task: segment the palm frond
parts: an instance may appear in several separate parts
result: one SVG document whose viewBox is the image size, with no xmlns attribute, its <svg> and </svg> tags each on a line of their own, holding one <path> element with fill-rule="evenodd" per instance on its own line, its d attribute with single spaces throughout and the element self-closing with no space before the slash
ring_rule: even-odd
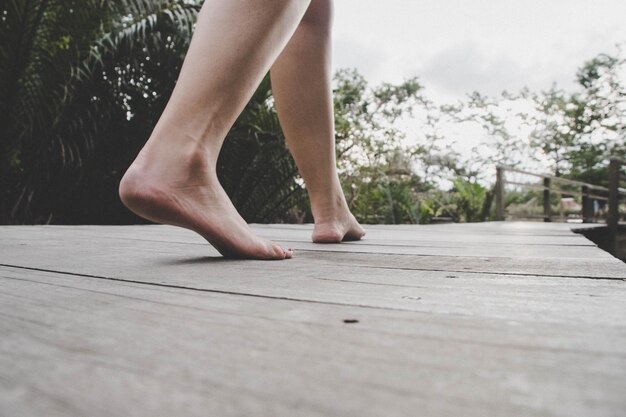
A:
<svg viewBox="0 0 626 417">
<path fill-rule="evenodd" d="M 162 52 L 165 37 L 175 40 L 168 46 L 181 48 L 189 38 L 199 6 L 185 1 L 105 0 L 6 0 L 0 7 L 0 135 L 2 173 L 0 183 L 3 193 L 0 222 L 17 221 L 15 215 L 26 220 L 49 218 L 44 207 L 42 217 L 31 212 L 30 205 L 63 195 L 58 188 L 54 193 L 48 191 L 53 183 L 59 186 L 65 176 L 69 176 L 68 189 L 80 179 L 81 169 L 113 117 L 124 118 L 118 108 L 120 99 L 103 78 L 107 70 L 122 65 L 141 68 L 141 58 Z M 119 81 L 127 85 L 129 80 L 122 76 Z"/>
</svg>

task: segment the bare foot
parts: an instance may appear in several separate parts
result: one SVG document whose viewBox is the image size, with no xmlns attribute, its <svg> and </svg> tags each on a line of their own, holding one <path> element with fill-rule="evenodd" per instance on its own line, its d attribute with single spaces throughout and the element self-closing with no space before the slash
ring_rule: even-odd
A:
<svg viewBox="0 0 626 417">
<path fill-rule="evenodd" d="M 365 234 L 365 231 L 350 212 L 347 207 L 340 209 L 340 212 L 330 216 L 318 216 L 319 220 L 316 218 L 312 239 L 316 243 L 338 243 L 342 241 L 352 241 L 361 240 Z"/>
<path fill-rule="evenodd" d="M 237 211 L 218 181 L 213 167 L 204 153 L 194 150 L 190 151 L 174 147 L 167 149 L 156 149 L 148 144 L 125 174 L 120 185 L 120 196 L 124 204 L 136 214 L 153 222 L 178 226 L 190 229 L 200 234 L 225 257 L 253 259 L 282 259 L 291 258 L 293 253 L 290 249 L 286 250 L 275 243 L 255 235 Z"/>
</svg>

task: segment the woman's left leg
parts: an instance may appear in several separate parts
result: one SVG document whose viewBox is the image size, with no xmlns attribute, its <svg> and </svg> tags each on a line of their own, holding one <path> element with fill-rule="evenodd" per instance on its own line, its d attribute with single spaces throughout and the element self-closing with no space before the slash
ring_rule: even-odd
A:
<svg viewBox="0 0 626 417">
<path fill-rule="evenodd" d="M 172 95 L 150 138 L 122 179 L 120 186 L 120 196 L 125 205 L 137 214 L 152 221 L 184 227 L 199 233 L 221 253 L 227 257 L 262 259 L 282 259 L 291 257 L 292 251 L 284 249 L 278 244 L 256 236 L 236 210 L 217 178 L 216 168 L 220 149 L 228 131 L 253 94 L 258 85 L 293 34 L 310 4 L 310 0 L 205 0 L 199 16 L 194 35 Z"/>
<path fill-rule="evenodd" d="M 316 242 L 339 242 L 343 240 L 357 240 L 362 238 L 365 232 L 350 212 L 339 179 L 336 165 L 333 102 L 331 81 L 332 73 L 331 60 L 332 0 L 312 0 L 294 35 L 273 65 L 270 72 L 273 92 L 279 117 L 288 145 L 306 185 L 310 197 L 315 226 L 312 238 Z"/>
</svg>

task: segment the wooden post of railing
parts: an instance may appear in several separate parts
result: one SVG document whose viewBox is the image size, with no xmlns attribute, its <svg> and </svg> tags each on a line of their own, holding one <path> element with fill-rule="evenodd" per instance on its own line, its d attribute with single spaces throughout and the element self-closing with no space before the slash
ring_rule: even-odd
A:
<svg viewBox="0 0 626 417">
<path fill-rule="evenodd" d="M 581 187 L 582 201 L 582 219 L 583 223 L 591 223 L 593 220 L 593 202 L 589 195 L 589 188 L 586 184 Z"/>
<path fill-rule="evenodd" d="M 617 231 L 619 220 L 619 191 L 620 169 L 621 161 L 614 159 L 610 159 L 608 185 L 609 191 L 607 224 L 609 229 L 613 232 Z"/>
<path fill-rule="evenodd" d="M 497 167 L 496 178 L 495 194 L 496 206 L 496 221 L 505 221 L 504 206 L 504 173 L 502 167 Z"/>
<path fill-rule="evenodd" d="M 543 181 L 544 188 L 543 195 L 543 204 L 544 218 L 544 222 L 551 222 L 551 212 L 550 189 L 550 185 L 551 181 L 550 178 L 544 178 Z"/>
</svg>

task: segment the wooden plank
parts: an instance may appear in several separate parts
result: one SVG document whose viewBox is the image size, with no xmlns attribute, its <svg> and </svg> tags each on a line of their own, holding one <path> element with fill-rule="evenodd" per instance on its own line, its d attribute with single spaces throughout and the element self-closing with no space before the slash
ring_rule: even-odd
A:
<svg viewBox="0 0 626 417">
<path fill-rule="evenodd" d="M 350 253 L 342 253 L 338 256 L 332 253 L 317 253 L 305 252 L 299 256 L 310 260 L 309 264 L 339 265 L 366 268 L 378 268 L 394 270 L 411 270 L 418 271 L 422 270 L 456 272 L 472 272 L 478 274 L 526 275 L 541 276 L 553 276 L 577 278 L 602 279 L 611 279 L 622 280 L 626 279 L 626 266 L 620 261 L 615 258 L 590 259 L 558 258 L 520 258 L 462 257 L 430 256 L 418 257 L 398 255 L 381 255 Z"/>
<path fill-rule="evenodd" d="M 224 260 L 213 251 L 213 257 L 207 255 L 209 245 L 169 244 L 165 242 L 121 240 L 115 244 L 103 240 L 73 242 L 67 235 L 60 234 L 61 240 L 43 239 L 21 243 L 15 240 L 17 250 L 10 245 L 0 245 L 0 264 L 36 268 L 115 279 L 259 296 L 429 312 L 434 311 L 462 314 L 490 314 L 495 311 L 512 319 L 520 315 L 548 314 L 552 311 L 554 295 L 565 297 L 568 303 L 560 308 L 575 320 L 583 319 L 577 314 L 581 303 L 597 305 L 599 320 L 613 320 L 624 316 L 626 306 L 611 303 L 615 298 L 623 297 L 626 284 L 623 280 L 605 281 L 562 279 L 546 276 L 547 266 L 556 265 L 547 261 L 534 267 L 542 276 L 506 273 L 483 273 L 464 269 L 468 265 L 484 270 L 497 261 L 478 258 L 462 258 L 463 262 L 447 263 L 439 257 L 424 257 L 322 252 L 301 252 L 296 258 L 283 262 L 245 261 Z M 574 273 L 592 269 L 594 262 L 578 261 L 579 268 Z M 517 268 L 524 271 L 529 268 L 522 261 Z M 564 263 L 562 271 L 569 273 L 569 263 Z M 438 263 L 443 269 L 426 269 Z M 619 272 L 626 268 L 620 264 Z"/>
<path fill-rule="evenodd" d="M 580 234 L 575 234 L 568 231 L 566 235 L 544 236 L 528 234 L 505 234 L 498 230 L 484 230 L 480 233 L 463 230 L 450 232 L 448 228 L 442 229 L 441 234 L 434 231 L 425 232 L 420 229 L 412 230 L 401 229 L 397 230 L 368 229 L 368 234 L 362 242 L 346 242 L 350 244 L 368 245 L 373 244 L 379 245 L 424 247 L 431 246 L 446 248 L 462 247 L 469 248 L 480 246 L 489 247 L 498 247 L 504 245 L 511 247 L 524 246 L 581 246 L 596 247 L 593 243 Z M 33 236 L 50 234 L 52 230 L 71 232 L 75 236 L 83 236 L 91 238 L 96 233 L 98 237 L 119 238 L 130 238 L 151 240 L 187 242 L 192 243 L 204 243 L 203 239 L 197 235 L 184 229 L 168 226 L 82 226 L 78 227 L 60 226 L 26 226 L 22 227 L 2 227 L 2 235 L 8 240 L 14 236 L 19 237 Z M 263 227 L 259 225 L 252 225 L 255 232 L 267 238 L 307 242 L 311 241 L 312 227 L 301 228 L 287 227 L 281 225 L 274 227 Z"/>
<path fill-rule="evenodd" d="M 562 183 L 576 186 L 580 186 L 585 185 L 592 189 L 595 189 L 603 191 L 607 191 L 608 188 L 597 185 L 574 180 L 570 180 L 565 178 L 554 176 L 546 174 L 539 174 L 511 167 L 504 166 L 499 168 L 503 170 L 524 175 L 532 176 L 542 178 L 546 178 Z"/>
<path fill-rule="evenodd" d="M 549 244 L 581 244 L 592 245 L 585 237 L 572 232 L 572 229 L 594 227 L 594 225 L 585 224 L 571 225 L 559 223 L 546 224 L 545 227 L 536 227 L 544 223 L 500 223 L 494 222 L 477 224 L 415 225 L 404 225 L 400 226 L 386 225 L 365 225 L 368 239 L 381 239 L 417 242 L 427 239 L 437 242 L 456 242 L 459 238 L 472 242 L 484 243 L 505 241 L 509 243 L 530 244 L 534 243 Z M 181 229 L 170 226 L 143 225 L 139 226 L 80 226 L 80 230 L 102 233 L 114 232 L 116 230 L 135 229 L 147 234 L 160 232 L 175 233 Z M 250 226 L 259 233 L 264 230 L 269 233 L 286 233 L 286 236 L 301 236 L 309 239 L 313 229 L 312 225 L 289 225 L 285 224 L 269 225 L 254 224 Z M 60 230 L 76 230 L 76 226 L 2 226 L 2 232 L 19 231 L 24 232 L 40 229 L 52 228 Z"/>
<path fill-rule="evenodd" d="M 301 250 L 289 264 L 290 268 L 306 270 L 321 265 L 333 265 L 357 268 L 385 268 L 395 270 L 403 269 L 419 271 L 471 272 L 483 274 L 538 275 L 614 279 L 626 279 L 626 265 L 594 247 L 588 248 L 593 252 L 589 257 L 548 258 L 548 249 L 539 257 L 470 257 L 448 256 L 425 256 L 367 253 L 357 253 L 350 251 L 353 246 L 341 245 L 319 245 L 322 251 Z M 126 239 L 112 240 L 93 239 L 93 233 L 81 237 L 79 228 L 69 229 L 39 228 L 37 234 L 28 236 L 22 231 L 9 235 L 4 233 L 0 242 L 0 263 L 9 265 L 30 266 L 53 270 L 55 265 L 74 268 L 61 270 L 70 272 L 89 273 L 94 271 L 77 270 L 75 266 L 94 265 L 107 269 L 106 259 L 115 259 L 119 264 L 110 264 L 113 269 L 144 259 L 143 264 L 156 264 L 172 255 L 178 260 L 191 259 L 202 263 L 205 256 L 218 256 L 217 252 L 207 244 L 200 245 Z M 200 243 L 201 238 L 188 231 L 181 231 Z M 128 229 L 131 236 L 140 236 L 132 229 Z M 35 250 L 39 256 L 34 259 L 31 254 Z M 69 252 L 75 254 L 73 258 L 65 255 Z"/>
<path fill-rule="evenodd" d="M 314 244 L 308 241 L 304 241 L 267 237 L 296 251 L 303 250 L 309 251 L 365 253 L 392 255 L 439 256 L 452 257 L 507 258 L 529 258 L 533 260 L 539 259 L 558 258 L 590 259 L 594 260 L 603 259 L 611 260 L 612 256 L 608 252 L 598 251 L 594 247 L 563 246 L 552 246 L 548 247 L 535 245 L 525 245 L 513 246 L 509 245 L 485 246 L 481 245 L 453 246 L 420 246 L 392 244 L 380 245 L 370 242 L 347 242 L 341 245 L 324 245 Z"/>
<path fill-rule="evenodd" d="M 380 242 L 420 244 L 426 243 L 445 244 L 463 242 L 496 245 L 502 242 L 509 244 L 528 245 L 559 245 L 594 246 L 591 242 L 583 236 L 569 232 L 546 236 L 530 233 L 505 233 L 498 229 L 473 230 L 469 229 L 453 230 L 442 225 L 442 230 L 424 229 L 420 227 L 414 229 L 406 228 L 391 230 L 366 226 L 367 234 L 364 242 L 373 241 Z M 48 230 L 70 231 L 83 234 L 96 233 L 100 236 L 122 237 L 132 235 L 131 231 L 146 238 L 170 239 L 174 237 L 183 237 L 189 234 L 187 230 L 170 226 L 151 225 L 141 226 L 4 226 L 0 229 L 3 235 L 18 235 L 24 233 L 30 234 Z M 313 226 L 304 225 L 299 227 L 292 227 L 288 225 L 275 225 L 271 227 L 264 225 L 252 225 L 254 232 L 270 236 L 278 236 L 284 238 L 292 238 L 310 241 Z"/>
<path fill-rule="evenodd" d="M 390 416 L 423 415 L 454 416 L 514 415 L 519 416 L 617 416 L 626 406 L 626 374 L 625 333 L 623 324 L 606 327 L 582 322 L 556 325 L 546 320 L 514 320 L 445 314 L 428 314 L 225 295 L 2 268 L 0 276 L 0 351 L 0 402 L 6 415 L 89 416 L 131 415 Z M 354 325 L 343 324 L 346 317 L 360 320 Z"/>
<path fill-rule="evenodd" d="M 582 244 L 559 245 L 555 244 L 545 245 L 540 243 L 526 244 L 491 243 L 487 244 L 478 244 L 467 242 L 431 242 L 427 240 L 419 241 L 399 241 L 370 238 L 357 242 L 345 242 L 340 245 L 331 245 L 313 244 L 308 233 L 267 229 L 258 229 L 259 235 L 278 242 L 291 248 L 312 251 L 331 251 L 363 253 L 397 254 L 431 256 L 450 256 L 543 258 L 547 257 L 570 258 L 605 258 L 610 259 L 611 255 L 606 252 L 598 251 L 596 245 Z M 101 228 L 95 232 L 99 239 L 115 240 L 124 239 L 206 245 L 206 241 L 198 235 L 179 228 L 168 228 L 159 233 L 154 232 L 156 228 L 126 228 L 118 227 L 110 230 Z M 54 235 L 50 230 L 40 229 L 14 230 L 6 234 L 6 240 L 13 242 L 19 241 L 45 239 Z M 73 241 L 93 240 L 94 231 L 82 228 L 76 229 L 62 229 L 61 236 L 70 236 Z"/>
</svg>

